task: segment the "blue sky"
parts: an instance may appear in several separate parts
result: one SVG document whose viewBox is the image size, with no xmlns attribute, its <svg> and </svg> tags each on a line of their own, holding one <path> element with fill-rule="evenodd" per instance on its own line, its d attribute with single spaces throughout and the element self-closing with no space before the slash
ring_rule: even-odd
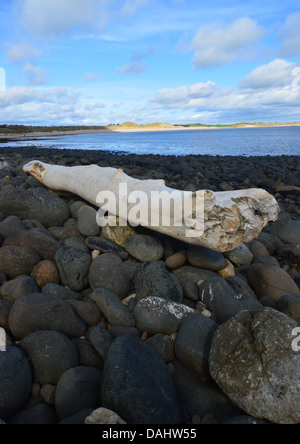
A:
<svg viewBox="0 0 300 444">
<path fill-rule="evenodd" d="M 0 0 L 0 67 L 5 71 L 6 83 L 0 80 L 0 123 L 60 125 L 105 125 L 129 120 L 144 123 L 163 121 L 173 123 L 232 123 L 246 121 L 284 122 L 300 120 L 300 1 L 251 1 L 245 2 L 212 0 L 208 2 L 187 0 Z"/>
</svg>

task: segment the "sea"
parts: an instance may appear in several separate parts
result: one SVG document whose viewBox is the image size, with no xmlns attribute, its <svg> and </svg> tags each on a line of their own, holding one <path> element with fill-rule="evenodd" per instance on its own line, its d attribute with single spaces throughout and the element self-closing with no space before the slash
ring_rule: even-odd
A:
<svg viewBox="0 0 300 444">
<path fill-rule="evenodd" d="M 61 149 L 99 150 L 123 154 L 129 154 L 133 153 L 141 155 L 154 154 L 166 156 L 206 155 L 219 156 L 279 156 L 283 155 L 292 156 L 300 156 L 300 127 L 236 128 L 189 130 L 137 132 L 129 133 L 114 133 L 71 135 L 49 137 L 29 138 L 1 143 L 0 147 L 31 147 Z"/>
</svg>

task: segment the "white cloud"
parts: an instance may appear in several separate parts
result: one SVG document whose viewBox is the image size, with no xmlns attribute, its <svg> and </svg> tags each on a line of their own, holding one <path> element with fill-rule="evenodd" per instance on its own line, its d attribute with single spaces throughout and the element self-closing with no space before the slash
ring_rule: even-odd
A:
<svg viewBox="0 0 300 444">
<path fill-rule="evenodd" d="M 289 62 L 283 59 L 277 59 L 269 63 L 260 66 L 255 69 L 243 79 L 239 82 L 239 86 L 243 88 L 263 89 L 283 86 L 292 83 L 293 77 L 293 69 L 295 68 L 295 64 Z"/>
<path fill-rule="evenodd" d="M 137 9 L 138 9 L 141 7 L 146 6 L 149 2 L 149 0 L 125 0 L 125 1 L 121 9 L 121 15 L 132 15 L 136 13 Z"/>
<path fill-rule="evenodd" d="M 146 52 L 134 55 L 130 60 L 130 62 L 126 64 L 122 67 L 121 68 L 117 68 L 116 72 L 122 74 L 136 75 L 145 72 L 146 68 L 146 64 L 142 61 L 145 59 L 152 56 L 155 52 L 154 48 L 149 48 Z"/>
<path fill-rule="evenodd" d="M 73 29 L 88 28 L 102 28 L 108 17 L 106 7 L 109 3 L 109 0 L 42 0 L 26 0 L 20 2 L 21 8 L 20 12 L 22 20 L 27 29 L 36 37 L 40 39 L 53 39 L 61 36 L 61 34 L 68 33 Z"/>
<path fill-rule="evenodd" d="M 30 45 L 29 43 L 25 42 L 18 42 L 20 43 L 12 44 L 7 44 L 5 45 L 6 49 L 6 52 L 8 60 L 13 63 L 20 62 L 26 62 L 35 60 L 35 59 L 40 57 L 44 54 L 40 50 Z"/>
<path fill-rule="evenodd" d="M 85 73 L 84 76 L 85 81 L 90 82 L 99 82 L 101 80 L 101 76 L 98 76 L 94 73 Z"/>
<path fill-rule="evenodd" d="M 247 17 L 243 17 L 228 25 L 222 27 L 214 24 L 210 24 L 200 27 L 189 48 L 194 50 L 194 60 L 195 65 L 198 69 L 227 64 L 232 62 L 240 57 L 245 57 L 251 45 L 261 39 L 263 31 L 256 21 Z"/>
<path fill-rule="evenodd" d="M 1 93 L 0 108 L 5 108 L 14 107 L 19 105 L 37 103 L 60 103 L 65 104 L 71 99 L 73 103 L 77 100 L 78 96 L 74 94 L 70 94 L 70 92 L 65 88 L 60 87 L 47 89 L 37 89 L 26 87 L 16 87 L 5 90 L 7 91 Z"/>
<path fill-rule="evenodd" d="M 117 73 L 123 74 L 136 75 L 145 72 L 146 68 L 146 64 L 142 62 L 131 62 L 127 64 L 120 68 L 117 68 Z"/>
<path fill-rule="evenodd" d="M 238 87 L 223 87 L 212 82 L 181 86 L 177 88 L 167 88 L 159 91 L 149 100 L 154 108 L 166 112 L 189 110 L 200 118 L 202 114 L 213 116 L 218 116 L 218 120 L 222 123 L 230 121 L 236 122 L 246 120 L 278 120 L 286 120 L 289 116 L 291 120 L 300 120 L 299 108 L 300 98 L 300 89 L 293 86 L 292 64 L 284 60 L 276 60 L 268 65 L 260 66 L 241 81 Z M 268 73 L 272 77 L 268 80 Z M 278 74 L 276 77 L 276 65 Z"/>
<path fill-rule="evenodd" d="M 282 42 L 281 47 L 279 51 L 279 55 L 283 57 L 292 57 L 296 56 L 300 54 L 300 13 L 298 12 L 293 14 L 289 14 L 283 26 L 279 32 L 278 35 L 279 40 Z"/>
<path fill-rule="evenodd" d="M 211 96 L 217 87 L 215 83 L 209 81 L 205 83 L 199 83 L 188 86 L 183 86 L 176 88 L 166 88 L 157 92 L 151 99 L 151 102 L 157 103 L 163 105 L 180 106 L 180 104 L 187 105 L 193 107 L 197 106 L 195 100 L 200 100 L 207 97 Z"/>
<path fill-rule="evenodd" d="M 33 86 L 42 85 L 46 83 L 47 82 L 46 75 L 45 71 L 40 67 L 36 67 L 29 63 L 23 66 L 22 73 L 28 77 L 28 84 Z"/>
</svg>

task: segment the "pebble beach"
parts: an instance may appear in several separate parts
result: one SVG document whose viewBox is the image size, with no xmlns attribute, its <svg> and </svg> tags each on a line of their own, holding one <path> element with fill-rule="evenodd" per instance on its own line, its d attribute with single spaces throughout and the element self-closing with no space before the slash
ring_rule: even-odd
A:
<svg viewBox="0 0 300 444">
<path fill-rule="evenodd" d="M 0 148 L 0 326 L 6 337 L 6 351 L 0 351 L 0 423 L 15 424 L 164 424 L 189 425 L 220 424 L 300 424 L 300 332 L 300 230 L 300 158 L 296 156 L 265 157 L 195 156 L 123 155 L 109 152 L 28 148 Z M 164 179 L 168 187 L 189 191 L 204 189 L 219 191 L 255 188 L 263 188 L 275 197 L 281 210 L 278 220 L 269 224 L 256 239 L 231 251 L 222 253 L 189 244 L 141 227 L 100 228 L 96 222 L 96 208 L 78 196 L 52 192 L 23 172 L 23 166 L 33 160 L 67 166 L 96 164 L 103 167 L 122 168 L 126 174 L 139 179 Z"/>
</svg>

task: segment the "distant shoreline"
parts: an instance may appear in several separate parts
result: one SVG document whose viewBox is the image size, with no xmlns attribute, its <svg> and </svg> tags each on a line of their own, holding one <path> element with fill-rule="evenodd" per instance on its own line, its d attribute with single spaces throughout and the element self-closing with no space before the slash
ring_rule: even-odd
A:
<svg viewBox="0 0 300 444">
<path fill-rule="evenodd" d="M 153 132 L 154 131 L 182 131 L 216 129 L 226 129 L 249 128 L 285 127 L 289 127 L 300 126 L 300 122 L 285 123 L 269 123 L 257 124 L 255 123 L 251 124 L 249 123 L 232 125 L 206 126 L 205 125 L 186 127 L 188 126 L 157 126 L 153 125 L 141 126 L 136 126 L 128 127 L 120 125 L 104 127 L 99 127 L 99 129 L 86 129 L 81 128 L 77 130 L 59 130 L 45 131 L 25 133 L 4 133 L 0 134 L 0 139 L 29 139 L 41 137 L 52 137 L 70 135 L 117 133 Z"/>
</svg>

